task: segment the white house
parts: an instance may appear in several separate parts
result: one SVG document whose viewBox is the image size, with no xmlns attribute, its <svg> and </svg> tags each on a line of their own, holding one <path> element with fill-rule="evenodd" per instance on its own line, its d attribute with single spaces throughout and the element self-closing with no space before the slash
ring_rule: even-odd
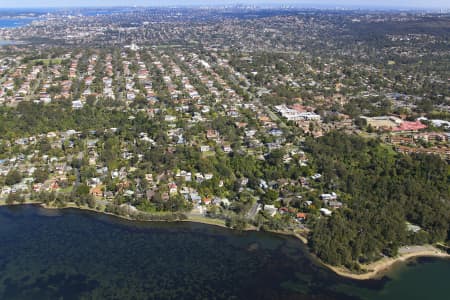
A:
<svg viewBox="0 0 450 300">
<path fill-rule="evenodd" d="M 275 215 L 277 212 L 277 208 L 273 205 L 265 205 L 264 207 L 264 211 L 268 213 L 271 217 L 275 216 Z"/>
<path fill-rule="evenodd" d="M 72 109 L 82 109 L 84 105 L 83 104 L 81 100 L 74 100 L 76 101 L 72 101 Z"/>
<path fill-rule="evenodd" d="M 332 215 L 332 211 L 326 208 L 321 208 L 320 211 L 324 216 L 330 216 Z"/>
</svg>

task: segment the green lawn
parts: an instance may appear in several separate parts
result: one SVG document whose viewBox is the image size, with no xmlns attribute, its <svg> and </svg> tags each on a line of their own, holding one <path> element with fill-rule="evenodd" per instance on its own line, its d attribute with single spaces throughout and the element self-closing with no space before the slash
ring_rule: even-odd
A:
<svg viewBox="0 0 450 300">
<path fill-rule="evenodd" d="M 54 59 L 37 59 L 30 61 L 34 64 L 42 62 L 44 65 L 48 66 L 50 64 L 61 64 L 62 60 L 61 58 L 56 58 Z"/>
</svg>

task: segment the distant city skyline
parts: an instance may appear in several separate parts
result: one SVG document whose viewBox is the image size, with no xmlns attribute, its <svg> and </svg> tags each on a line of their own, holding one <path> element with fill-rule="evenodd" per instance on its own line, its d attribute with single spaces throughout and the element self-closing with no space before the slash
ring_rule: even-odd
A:
<svg viewBox="0 0 450 300">
<path fill-rule="evenodd" d="M 99 7 L 122 6 L 186 6 L 207 5 L 209 6 L 220 5 L 247 4 L 252 5 L 274 4 L 299 5 L 307 7 L 337 7 L 386 8 L 450 8 L 450 0 L 430 0 L 426 1 L 420 0 L 380 0 L 376 1 L 372 0 L 304 0 L 245 0 L 218 0 L 214 1 L 198 0 L 168 0 L 164 1 L 150 0 L 75 0 L 23 0 L 15 2 L 8 0 L 0 0 L 0 8 L 27 8 L 50 7 Z"/>
</svg>

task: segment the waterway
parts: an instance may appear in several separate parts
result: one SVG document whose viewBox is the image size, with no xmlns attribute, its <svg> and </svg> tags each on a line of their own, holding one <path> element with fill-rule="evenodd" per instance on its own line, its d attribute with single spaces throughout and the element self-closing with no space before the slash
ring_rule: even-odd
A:
<svg viewBox="0 0 450 300">
<path fill-rule="evenodd" d="M 32 23 L 35 19 L 36 18 L 0 18 L 0 28 L 12 28 L 21 27 Z"/>
<path fill-rule="evenodd" d="M 260 232 L 238 232 L 214 226 L 186 222 L 178 223 L 142 223 L 123 220 L 115 217 L 72 209 L 58 210 L 48 210 L 32 205 L 0 207 L 0 299 L 288 299 L 443 299 L 450 294 L 450 260 L 422 259 L 398 266 L 384 278 L 378 280 L 358 281 L 340 277 L 314 262 L 301 242 L 295 238 Z"/>
</svg>

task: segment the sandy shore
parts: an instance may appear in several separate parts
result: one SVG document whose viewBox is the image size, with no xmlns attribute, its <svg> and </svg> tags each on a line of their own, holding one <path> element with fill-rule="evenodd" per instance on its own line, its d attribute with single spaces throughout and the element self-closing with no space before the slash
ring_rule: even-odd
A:
<svg viewBox="0 0 450 300">
<path fill-rule="evenodd" d="M 296 238 L 300 240 L 306 245 L 308 244 L 308 242 L 307 238 L 303 236 L 298 232 L 284 231 L 274 230 L 270 230 L 267 232 L 269 232 L 282 235 L 291 236 Z M 307 231 L 303 231 L 303 233 L 305 232 Z"/>
<path fill-rule="evenodd" d="M 370 264 L 361 265 L 362 270 L 367 270 L 367 272 L 359 274 L 354 273 L 344 268 L 332 266 L 327 264 L 323 264 L 332 271 L 341 276 L 358 280 L 364 280 L 380 278 L 381 277 L 392 268 L 392 266 L 398 263 L 405 262 L 411 259 L 421 257 L 434 257 L 446 259 L 450 259 L 450 255 L 430 245 L 424 246 L 416 246 L 404 247 L 399 250 L 401 253 L 397 257 L 391 258 L 386 257 L 379 260 Z"/>
</svg>

